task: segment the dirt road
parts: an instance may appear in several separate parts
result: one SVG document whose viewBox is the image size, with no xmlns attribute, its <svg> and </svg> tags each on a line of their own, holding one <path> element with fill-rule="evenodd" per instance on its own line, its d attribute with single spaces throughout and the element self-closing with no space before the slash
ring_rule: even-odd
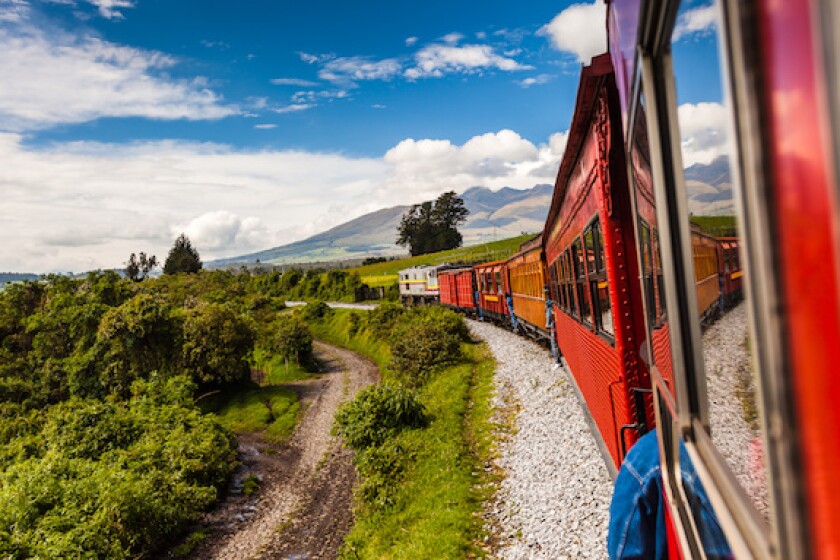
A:
<svg viewBox="0 0 840 560">
<path fill-rule="evenodd" d="M 316 342 L 315 353 L 325 372 L 312 379 L 293 384 L 305 409 L 304 416 L 290 439 L 280 447 L 267 444 L 257 435 L 240 435 L 239 453 L 243 465 L 235 476 L 232 494 L 207 515 L 204 523 L 210 527 L 210 535 L 192 554 L 192 558 L 237 559 L 270 558 L 333 559 L 352 523 L 352 490 L 356 479 L 351 455 L 330 432 L 335 412 L 341 403 L 352 398 L 358 390 L 376 381 L 379 372 L 374 364 L 350 351 Z M 258 491 L 248 498 L 241 490 L 248 474 L 261 478 Z"/>
</svg>

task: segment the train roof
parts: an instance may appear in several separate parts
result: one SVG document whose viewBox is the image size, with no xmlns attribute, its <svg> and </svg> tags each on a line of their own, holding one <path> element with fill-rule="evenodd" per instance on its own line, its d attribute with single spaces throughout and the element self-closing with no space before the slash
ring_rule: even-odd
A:
<svg viewBox="0 0 840 560">
<path fill-rule="evenodd" d="M 598 98 L 597 93 L 604 80 L 613 75 L 613 68 L 609 52 L 591 58 L 591 64 L 582 68 L 573 117 L 566 146 L 555 183 L 554 191 L 550 208 L 546 221 L 545 231 L 549 230 L 548 225 L 554 221 L 558 215 L 565 195 L 567 182 L 579 158 L 579 154 L 590 127 L 592 113 Z"/>
</svg>

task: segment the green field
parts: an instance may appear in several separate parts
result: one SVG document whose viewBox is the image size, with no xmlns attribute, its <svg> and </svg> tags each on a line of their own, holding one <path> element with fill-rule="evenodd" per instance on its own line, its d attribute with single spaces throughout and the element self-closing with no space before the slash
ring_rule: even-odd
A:
<svg viewBox="0 0 840 560">
<path fill-rule="evenodd" d="M 737 236 L 737 227 L 736 216 L 692 216 L 690 220 L 692 224 L 698 225 L 704 232 L 717 237 Z"/>
<path fill-rule="evenodd" d="M 466 263 L 471 264 L 496 260 L 505 259 L 516 253 L 522 243 L 533 237 L 532 233 L 503 240 L 402 259 L 358 267 L 350 270 L 359 274 L 363 282 L 371 287 L 386 286 L 397 281 L 398 271 L 409 267 L 426 265 Z"/>
</svg>

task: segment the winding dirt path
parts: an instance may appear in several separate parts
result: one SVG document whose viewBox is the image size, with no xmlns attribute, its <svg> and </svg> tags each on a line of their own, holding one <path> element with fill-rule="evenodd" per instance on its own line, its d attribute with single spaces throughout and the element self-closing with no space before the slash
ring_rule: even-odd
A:
<svg viewBox="0 0 840 560">
<path fill-rule="evenodd" d="M 209 537 L 192 554 L 192 558 L 235 559 L 270 558 L 333 559 L 352 524 L 352 490 L 355 483 L 355 471 L 352 461 L 352 452 L 343 447 L 338 439 L 330 435 L 334 414 L 341 403 L 352 398 L 358 390 L 376 381 L 379 372 L 374 364 L 350 351 L 315 341 L 314 351 L 325 372 L 315 378 L 290 385 L 299 393 L 304 415 L 291 438 L 280 447 L 265 444 L 257 434 L 240 436 L 240 459 L 243 464 L 242 472 L 255 473 L 262 478 L 259 489 L 253 497 L 236 495 L 244 476 L 234 480 L 234 492 L 204 519 L 211 530 Z"/>
</svg>

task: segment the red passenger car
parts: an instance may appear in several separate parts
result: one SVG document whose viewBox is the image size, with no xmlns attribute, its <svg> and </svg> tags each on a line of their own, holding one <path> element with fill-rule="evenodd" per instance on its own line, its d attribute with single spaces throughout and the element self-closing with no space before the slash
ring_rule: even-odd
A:
<svg viewBox="0 0 840 560">
<path fill-rule="evenodd" d="M 591 65 L 583 68 L 568 142 L 555 185 L 554 195 L 544 231 L 544 247 L 555 309 L 557 341 L 561 351 L 587 404 L 614 465 L 619 466 L 626 452 L 651 419 L 637 395 L 648 386 L 647 373 L 636 355 L 643 327 L 639 291 L 631 289 L 631 283 L 638 275 L 625 165 L 618 96 L 609 54 L 592 58 Z"/>
<path fill-rule="evenodd" d="M 511 324 L 506 298 L 509 288 L 506 276 L 505 261 L 495 261 L 474 266 L 473 271 L 479 295 L 479 303 L 483 317 L 505 325 Z"/>
<path fill-rule="evenodd" d="M 740 260 L 739 241 L 737 237 L 718 237 L 717 242 L 718 268 L 721 275 L 721 302 L 724 309 L 730 308 L 743 298 L 743 272 Z"/>
<path fill-rule="evenodd" d="M 442 305 L 452 308 L 468 312 L 475 311 L 476 307 L 475 300 L 475 285 L 472 267 L 462 267 L 458 268 L 443 268 L 438 271 L 438 276 L 440 288 L 440 300 Z"/>
</svg>

